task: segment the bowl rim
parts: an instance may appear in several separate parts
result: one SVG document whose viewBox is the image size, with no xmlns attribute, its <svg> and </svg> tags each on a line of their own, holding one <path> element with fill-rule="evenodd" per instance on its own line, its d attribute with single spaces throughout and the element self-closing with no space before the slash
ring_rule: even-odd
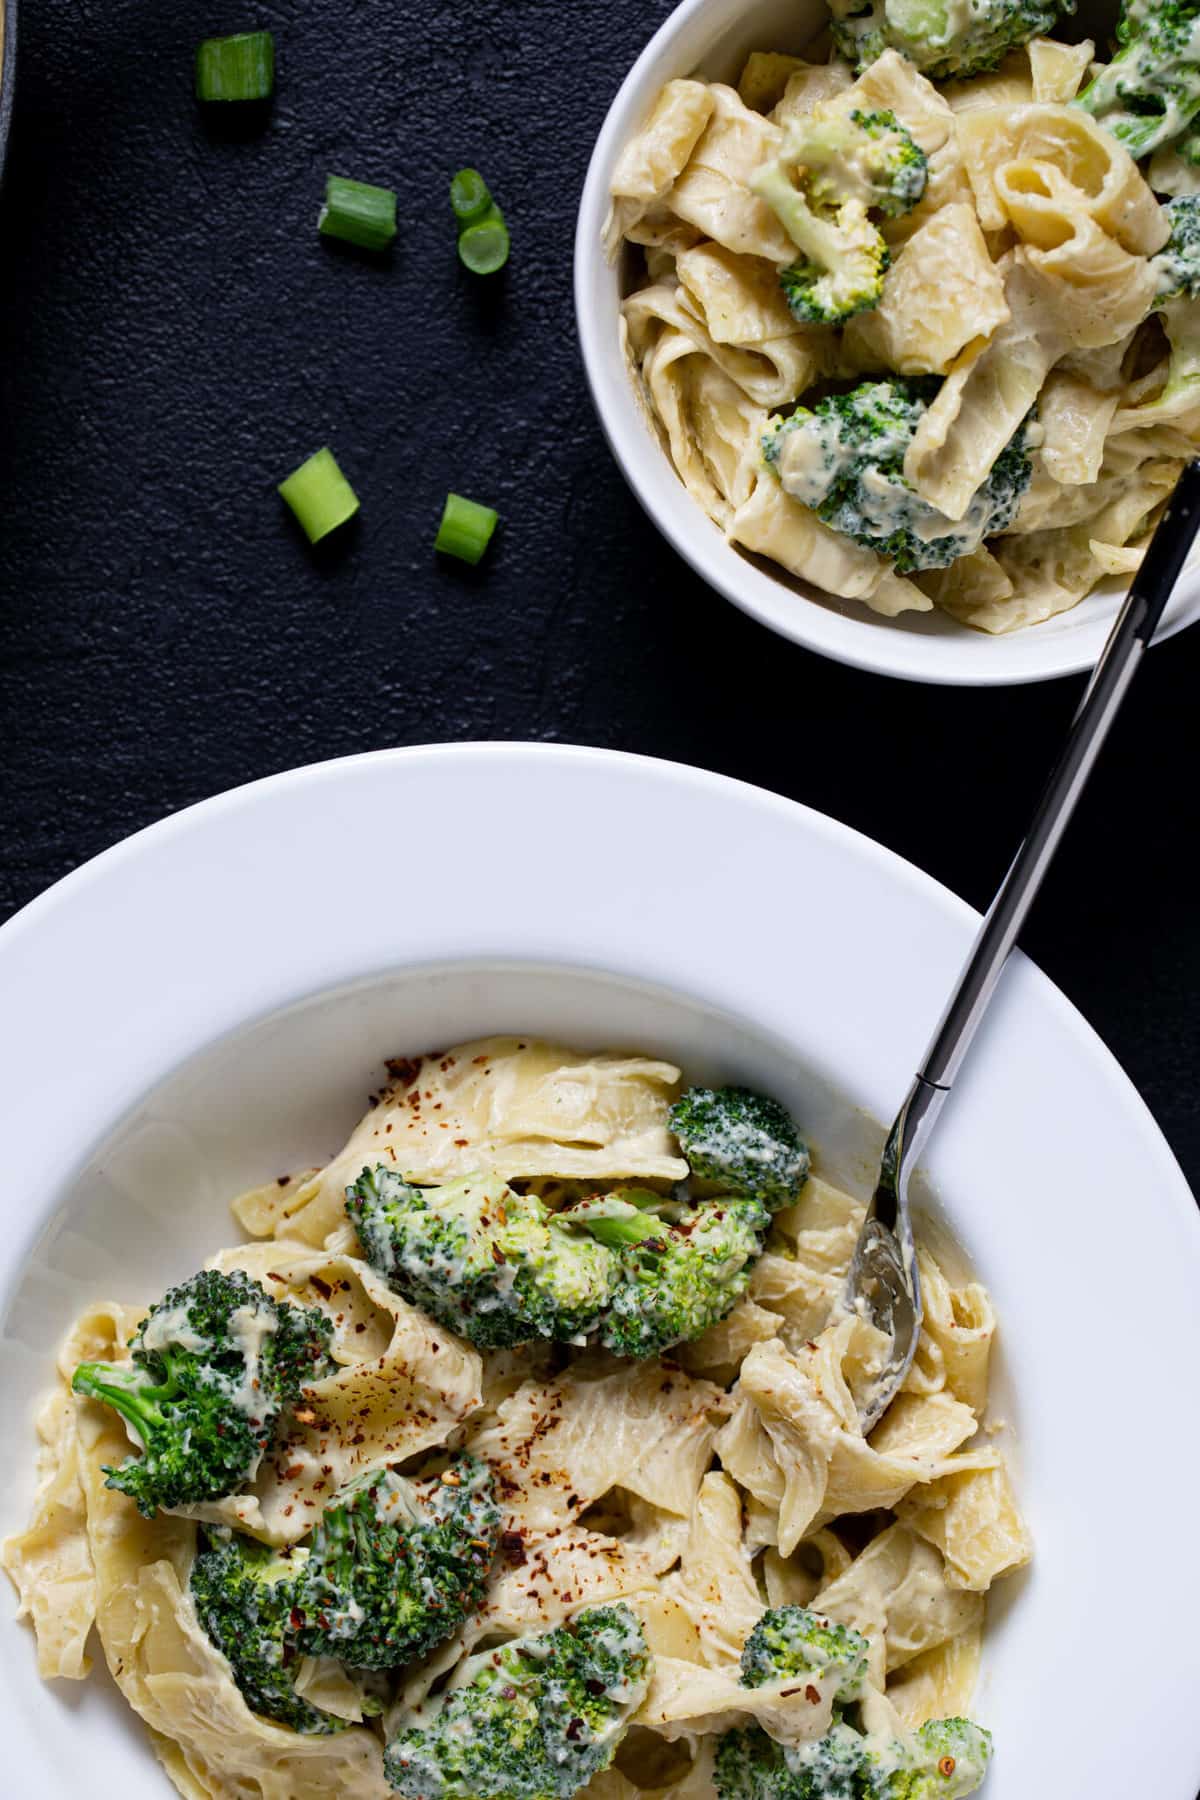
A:
<svg viewBox="0 0 1200 1800">
<path fill-rule="evenodd" d="M 961 626 L 935 635 L 871 614 L 863 604 L 810 597 L 733 548 L 684 487 L 638 403 L 600 295 L 615 278 L 601 243 L 612 169 L 619 152 L 646 113 L 653 93 L 670 76 L 691 73 L 705 52 L 673 57 L 678 39 L 701 43 L 701 25 L 709 13 L 727 26 L 746 11 L 746 0 L 680 0 L 636 57 L 610 103 L 590 156 L 576 221 L 573 280 L 577 333 L 589 390 L 608 445 L 630 489 L 655 526 L 697 575 L 737 608 L 787 640 L 866 672 L 937 685 L 1004 686 L 1032 683 L 1088 672 L 1096 663 L 1122 596 L 1114 592 L 1096 593 L 1050 621 L 996 637 Z M 1159 643 L 1200 618 L 1200 561 L 1186 568 L 1156 636 Z M 724 34 L 715 29 L 709 47 Z"/>
<path fill-rule="evenodd" d="M 22 1279 L 33 1246 L 61 1201 L 61 1183 L 168 1073 L 230 1032 L 371 971 L 461 961 L 571 967 L 671 988 L 789 1044 L 825 1071 L 854 1070 L 843 1090 L 877 1119 L 902 1091 L 978 920 L 972 908 L 889 850 L 794 801 L 706 771 L 605 750 L 496 742 L 415 747 L 313 764 L 221 794 L 148 827 L 74 871 L 0 927 L 0 988 L 8 999 L 8 1030 L 0 1036 L 0 1084 L 21 1124 L 7 1162 L 10 1230 L 0 1240 L 0 1294 Z M 1020 1451 L 1041 1555 L 1015 1605 L 1001 1608 L 990 1633 L 987 1717 L 1012 1716 L 1014 1685 L 1025 1694 L 1027 1649 L 1044 1643 L 1047 1668 L 1100 1651 L 1094 1560 L 1145 1485 L 1139 1437 L 1191 1400 L 1191 1374 L 1200 1356 L 1200 1318 L 1190 1301 L 1200 1267 L 1200 1218 L 1183 1175 L 1139 1096 L 1084 1019 L 1029 961 L 1015 958 L 933 1143 L 929 1166 L 941 1190 L 956 1196 L 949 1215 L 1015 1327 L 1038 1301 L 1038 1332 L 1006 1349 L 1020 1403 Z M 1153 1274 L 1162 1310 L 1158 1378 L 1137 1414 L 1119 1387 L 1104 1392 L 1126 1435 L 1084 1510 L 1072 1503 L 1099 1396 L 1065 1419 L 1063 1396 L 1076 1388 L 1071 1346 L 1040 1296 L 1079 1236 L 1079 1212 L 1057 1205 L 1076 1180 L 1095 1227 L 1082 1249 L 1112 1284 Z M 1200 1602 L 1200 1570 L 1183 1561 L 1144 1601 L 1144 1616 L 1185 1654 L 1166 1661 L 1153 1699 L 1165 1722 L 1148 1747 L 1135 1706 L 1100 1740 L 1090 1800 L 1126 1800 L 1132 1767 L 1158 1800 L 1193 1800 L 1200 1774 L 1200 1717 L 1183 1703 L 1191 1683 L 1190 1614 Z M 617 844 L 638 882 L 573 881 L 568 900 L 556 881 L 485 884 L 490 905 L 481 907 L 479 874 L 552 818 L 558 867 L 578 870 L 599 844 Z M 1011 1217 L 1037 1220 L 1039 1256 L 1020 1256 L 978 1147 L 980 1124 L 1009 1131 L 1009 1156 L 1035 1131 L 1045 1159 L 1012 1189 Z M 13 1759 L 59 1793 L 32 1722 L 32 1646 L 16 1638 L 0 1619 L 0 1659 L 18 1674 L 4 1695 L 14 1724 Z M 1158 1454 L 1160 1530 L 1180 1533 L 1200 1477 L 1200 1445 L 1177 1429 Z M 412 845 L 439 844 L 438 879 L 397 925 L 395 896 L 412 873 Z M 59 1099 L 63 1023 L 46 994 L 71 996 L 70 1047 L 88 1046 L 88 1078 Z M 744 864 L 761 877 L 742 902 L 750 929 L 732 932 L 714 958 L 712 933 L 731 921 L 729 868 Z M 1137 1168 L 1140 1233 L 1129 1245 L 1102 1230 L 1125 1204 L 1122 1170 Z M 681 886 L 676 846 L 716 834 L 723 848 Z M 995 1800 L 1072 1791 L 1068 1785 L 1013 1788 L 997 1767 Z M 1069 1695 L 1104 1721 L 1107 1687 Z M 341 870 L 362 868 L 364 845 L 372 849 L 372 882 L 344 880 Z M 1057 1722 L 1035 1745 L 1054 1775 Z M 280 867 L 313 877 L 280 887 Z"/>
</svg>

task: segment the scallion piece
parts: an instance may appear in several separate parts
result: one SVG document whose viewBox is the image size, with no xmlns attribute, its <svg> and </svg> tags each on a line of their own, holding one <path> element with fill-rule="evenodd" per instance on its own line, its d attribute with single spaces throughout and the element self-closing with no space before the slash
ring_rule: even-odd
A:
<svg viewBox="0 0 1200 1800">
<path fill-rule="evenodd" d="M 203 40 L 197 48 L 195 76 L 197 98 L 202 101 L 239 102 L 262 100 L 271 96 L 274 84 L 274 39 L 270 31 L 255 31 Z"/>
<path fill-rule="evenodd" d="M 504 220 L 498 208 L 493 207 L 482 219 L 466 227 L 459 235 L 458 250 L 461 261 L 473 274 L 484 275 L 495 273 L 507 262 L 510 251 L 510 237 Z"/>
<path fill-rule="evenodd" d="M 476 169 L 464 168 L 455 174 L 450 183 L 450 198 L 452 208 L 461 228 L 483 217 L 493 206 L 492 197 L 484 179 Z"/>
<path fill-rule="evenodd" d="M 453 493 L 448 493 L 434 549 L 473 565 L 478 564 L 485 552 L 495 529 L 499 515 L 495 510 Z"/>
<path fill-rule="evenodd" d="M 502 212 L 495 203 L 483 178 L 476 169 L 464 168 L 453 177 L 450 186 L 450 200 L 458 225 L 458 252 L 463 263 L 472 273 L 482 275 L 495 273 L 507 262 L 510 250 L 510 239 Z"/>
<path fill-rule="evenodd" d="M 358 498 L 342 473 L 330 449 L 326 447 L 317 451 L 278 487 L 278 492 L 291 510 L 311 543 L 315 543 L 352 517 L 359 509 Z"/>
<path fill-rule="evenodd" d="M 323 234 L 371 250 L 383 250 L 391 244 L 397 233 L 397 199 L 393 190 L 331 175 L 327 178 L 325 201 L 318 219 L 318 230 Z"/>
</svg>

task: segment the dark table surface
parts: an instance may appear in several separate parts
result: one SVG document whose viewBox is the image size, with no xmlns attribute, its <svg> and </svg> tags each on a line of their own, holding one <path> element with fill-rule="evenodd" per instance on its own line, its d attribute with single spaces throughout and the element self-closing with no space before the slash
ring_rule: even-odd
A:
<svg viewBox="0 0 1200 1800">
<path fill-rule="evenodd" d="M 331 0 L 41 0 L 22 9 L 19 81 L 0 229 L 0 918 L 124 834 L 221 789 L 307 761 L 396 744 L 485 737 L 570 741 L 635 750 L 709 767 L 791 795 L 885 842 L 976 903 L 984 903 L 1007 863 L 1081 689 L 1078 681 L 996 691 L 932 689 L 865 677 L 785 645 L 707 591 L 655 535 L 612 464 L 586 395 L 573 328 L 569 269 L 574 215 L 590 146 L 618 80 L 668 5 L 412 0 L 402 7 Z M 1032 923 L 1026 947 L 1102 1033 L 1137 1083 L 1194 1182 L 1200 1177 L 1200 922 L 1185 864 L 1195 853 L 1194 775 L 1200 631 L 1152 651 Z M 191 100 L 191 55 L 202 35 L 263 24 L 277 32 L 279 93 L 269 122 L 247 134 L 213 128 Z M 397 186 L 403 230 L 384 265 L 331 249 L 312 229 L 328 171 Z M 445 196 L 448 174 L 467 161 L 481 166 L 507 210 L 516 247 L 506 275 L 485 286 L 458 271 Z M 314 555 L 274 495 L 274 483 L 328 441 L 363 499 L 360 522 Z M 447 488 L 491 501 L 505 516 L 485 570 L 435 561 L 430 543 Z"/>
</svg>

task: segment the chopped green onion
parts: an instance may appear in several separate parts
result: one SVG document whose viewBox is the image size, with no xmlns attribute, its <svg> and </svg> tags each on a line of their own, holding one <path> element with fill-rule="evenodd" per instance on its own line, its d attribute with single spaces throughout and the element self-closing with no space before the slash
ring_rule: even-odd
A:
<svg viewBox="0 0 1200 1800">
<path fill-rule="evenodd" d="M 395 191 L 336 176 L 328 176 L 325 201 L 318 219 L 318 229 L 321 233 L 366 249 L 379 250 L 387 248 L 395 238 L 397 204 Z"/>
<path fill-rule="evenodd" d="M 451 205 L 458 223 L 458 252 L 463 263 L 472 273 L 484 275 L 496 272 L 507 262 L 510 250 L 509 234 L 501 211 L 496 205 L 484 180 L 477 170 L 465 167 L 453 177 L 450 186 Z"/>
<path fill-rule="evenodd" d="M 278 492 L 292 511 L 310 541 L 315 543 L 353 516 L 359 509 L 358 498 L 342 473 L 330 449 L 326 447 L 317 451 L 278 487 Z"/>
<path fill-rule="evenodd" d="M 461 228 L 481 218 L 493 206 L 492 197 L 484 179 L 476 169 L 464 168 L 456 173 L 450 184 L 450 198 L 452 208 Z"/>
<path fill-rule="evenodd" d="M 274 39 L 270 31 L 255 31 L 203 40 L 197 48 L 195 76 L 197 98 L 202 101 L 235 102 L 261 100 L 271 96 L 274 84 Z"/>
<path fill-rule="evenodd" d="M 499 518 L 497 511 L 451 492 L 447 497 L 434 548 L 473 565 L 478 564 L 487 548 Z"/>
<path fill-rule="evenodd" d="M 510 251 L 510 237 L 504 220 L 499 210 L 493 206 L 484 218 L 466 227 L 459 235 L 458 250 L 461 261 L 473 274 L 484 275 L 495 273 L 507 262 Z"/>
</svg>

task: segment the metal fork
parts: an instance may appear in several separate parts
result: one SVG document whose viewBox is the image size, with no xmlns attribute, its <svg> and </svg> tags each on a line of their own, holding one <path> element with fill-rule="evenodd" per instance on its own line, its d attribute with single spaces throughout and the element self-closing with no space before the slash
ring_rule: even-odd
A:
<svg viewBox="0 0 1200 1800">
<path fill-rule="evenodd" d="M 888 1335 L 892 1347 L 886 1363 L 859 1405 L 864 1433 L 878 1422 L 901 1386 L 915 1354 L 922 1318 L 922 1302 L 908 1198 L 910 1176 L 942 1109 L 1106 737 L 1160 619 L 1200 525 L 1200 460 L 1186 466 L 1136 575 L 1073 720 L 1063 752 L 1049 780 L 1027 834 L 986 915 L 957 984 L 892 1127 L 883 1152 L 878 1181 L 851 1262 L 842 1302 Z"/>
</svg>

